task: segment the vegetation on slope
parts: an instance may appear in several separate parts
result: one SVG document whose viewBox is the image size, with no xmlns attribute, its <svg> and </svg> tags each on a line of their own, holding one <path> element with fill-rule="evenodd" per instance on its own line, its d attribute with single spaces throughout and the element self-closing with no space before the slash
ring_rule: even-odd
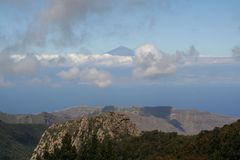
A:
<svg viewBox="0 0 240 160">
<path fill-rule="evenodd" d="M 7 124 L 1 121 L 0 122 L 0 159 L 3 160 L 23 160 L 30 159 L 32 151 L 33 151 L 46 127 L 45 125 L 21 124 Z"/>
<path fill-rule="evenodd" d="M 175 133 L 165 133 L 157 131 L 144 132 L 139 136 L 127 136 L 119 140 L 109 138 L 105 138 L 102 142 L 98 140 L 95 134 L 89 137 L 83 144 L 84 144 L 78 152 L 71 144 L 71 138 L 67 133 L 62 140 L 63 144 L 61 148 L 56 148 L 54 153 L 45 152 L 43 158 L 38 157 L 38 160 L 42 159 L 47 160 L 240 160 L 240 120 L 230 125 L 226 125 L 222 128 L 216 128 L 212 131 L 204 131 L 196 136 L 186 136 L 178 135 Z"/>
</svg>

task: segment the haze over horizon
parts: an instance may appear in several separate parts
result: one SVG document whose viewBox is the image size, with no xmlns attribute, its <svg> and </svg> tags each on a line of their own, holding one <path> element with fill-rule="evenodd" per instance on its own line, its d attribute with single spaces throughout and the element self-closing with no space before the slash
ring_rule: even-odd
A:
<svg viewBox="0 0 240 160">
<path fill-rule="evenodd" d="M 0 111 L 11 113 L 33 113 L 45 111 L 53 111 L 60 108 L 83 104 L 92 105 L 111 105 L 170 106 L 182 108 L 193 108 L 203 111 L 229 115 L 240 115 L 240 98 L 240 53 L 240 1 L 236 0 L 227 1 L 223 0 L 202 1 L 192 0 L 107 0 L 98 1 L 94 0 L 41 0 L 37 1 L 25 0 L 1 0 L 0 5 Z"/>
</svg>

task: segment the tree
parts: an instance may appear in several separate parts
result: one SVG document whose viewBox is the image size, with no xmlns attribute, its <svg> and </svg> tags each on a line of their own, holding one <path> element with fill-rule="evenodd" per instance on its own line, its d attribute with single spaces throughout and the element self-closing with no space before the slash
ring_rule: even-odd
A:
<svg viewBox="0 0 240 160">
<path fill-rule="evenodd" d="M 45 151 L 43 157 L 44 160 L 75 160 L 77 156 L 77 154 L 75 146 L 72 146 L 71 140 L 71 136 L 68 134 L 67 134 L 63 137 L 62 142 L 62 147 L 60 148 L 56 147 L 54 148 L 54 152 L 52 153 L 48 153 L 50 152 Z"/>
</svg>

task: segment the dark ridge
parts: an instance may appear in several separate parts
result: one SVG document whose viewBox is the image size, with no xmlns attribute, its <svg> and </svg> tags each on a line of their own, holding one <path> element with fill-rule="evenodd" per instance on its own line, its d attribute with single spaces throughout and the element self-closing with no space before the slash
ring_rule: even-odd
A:
<svg viewBox="0 0 240 160">
<path fill-rule="evenodd" d="M 115 107 L 114 105 L 107 105 L 109 106 L 105 106 L 102 108 L 102 112 L 114 112 L 116 108 Z"/>
<path fill-rule="evenodd" d="M 183 132 L 185 132 L 185 129 L 183 128 L 181 123 L 175 119 L 170 119 L 172 120 L 168 120 L 168 122 L 179 130 Z"/>
<path fill-rule="evenodd" d="M 141 107 L 141 111 L 143 115 L 148 116 L 153 116 L 163 118 L 169 120 L 171 113 L 173 107 L 169 106 L 147 106 L 142 108 Z"/>
<path fill-rule="evenodd" d="M 108 54 L 120 56 L 133 56 L 134 55 L 134 51 L 128 48 L 123 46 L 120 46 L 112 50 L 107 52 Z"/>
</svg>

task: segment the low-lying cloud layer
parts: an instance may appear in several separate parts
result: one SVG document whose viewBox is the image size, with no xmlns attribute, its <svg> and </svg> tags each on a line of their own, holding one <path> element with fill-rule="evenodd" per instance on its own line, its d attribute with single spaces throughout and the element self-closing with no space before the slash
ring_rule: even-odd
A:
<svg viewBox="0 0 240 160">
<path fill-rule="evenodd" d="M 0 74 L 6 74 L 23 75 L 27 75 L 34 74 L 37 70 L 39 66 L 39 62 L 35 56 L 31 55 L 24 56 L 24 57 L 20 59 L 16 59 L 10 55 L 4 54 L 0 54 L 0 66 L 1 66 L 0 70 Z"/>
<path fill-rule="evenodd" d="M 99 87 L 106 87 L 112 84 L 111 76 L 110 73 L 103 71 L 97 70 L 96 68 L 82 69 L 82 70 L 78 68 L 74 67 L 75 68 L 70 68 L 70 69 L 66 71 L 62 71 L 57 74 L 59 77 L 65 80 L 71 80 L 78 79 L 83 82 L 87 83 L 94 84 Z"/>
<path fill-rule="evenodd" d="M 99 54 L 89 55 L 73 53 L 69 53 L 71 54 L 62 55 L 52 54 L 48 54 L 36 55 L 36 57 L 43 65 L 50 66 L 79 66 L 83 65 L 92 66 L 98 66 L 121 67 L 128 66 L 132 65 L 132 62 L 133 60 L 131 56 L 116 56 L 108 54 Z"/>
<path fill-rule="evenodd" d="M 12 86 L 12 83 L 10 81 L 6 80 L 5 76 L 11 76 L 11 75 L 16 77 L 20 76 L 28 76 L 34 74 L 35 74 L 39 67 L 39 63 L 35 56 L 31 56 L 29 55 L 24 57 L 24 58 L 17 60 L 13 58 L 9 55 L 5 54 L 0 54 L 0 88 L 3 87 L 8 87 Z"/>
<path fill-rule="evenodd" d="M 178 51 L 174 54 L 168 54 L 161 51 L 151 44 L 146 44 L 137 48 L 133 51 L 134 55 L 130 56 L 124 56 L 119 53 L 119 55 L 103 54 L 98 54 L 86 55 L 78 53 L 71 53 L 62 55 L 54 54 L 29 54 L 25 55 L 21 54 L 0 54 L 0 87 L 9 87 L 14 85 L 14 84 L 9 77 L 15 77 L 12 79 L 21 79 L 22 77 L 26 80 L 28 84 L 35 85 L 48 84 L 54 82 L 59 86 L 70 83 L 63 83 L 66 82 L 71 82 L 72 85 L 85 84 L 91 84 L 101 88 L 111 86 L 109 85 L 114 84 L 116 79 L 118 84 L 123 78 L 125 81 L 133 82 L 136 78 L 141 81 L 141 79 L 156 83 L 160 79 L 166 77 L 170 77 L 172 78 L 185 67 L 189 67 L 197 65 L 202 65 L 229 64 L 234 63 L 233 58 L 199 57 L 200 54 L 193 45 L 188 51 Z M 233 49 L 233 57 L 238 58 L 238 48 Z M 180 79 L 189 79 L 188 74 L 187 76 Z M 179 77 L 174 79 L 179 80 Z"/>
</svg>

